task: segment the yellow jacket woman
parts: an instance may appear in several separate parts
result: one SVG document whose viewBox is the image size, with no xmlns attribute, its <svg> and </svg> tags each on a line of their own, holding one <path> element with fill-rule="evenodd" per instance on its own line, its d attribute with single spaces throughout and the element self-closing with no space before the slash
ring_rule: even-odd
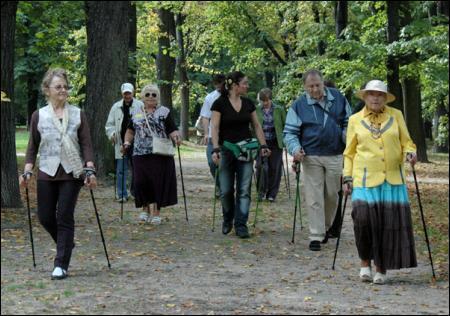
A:
<svg viewBox="0 0 450 316">
<path fill-rule="evenodd" d="M 417 263 L 415 249 L 410 206 L 408 196 L 403 165 L 406 158 L 413 166 L 416 161 L 416 148 L 410 137 L 401 112 L 386 105 L 396 97 L 389 93 L 385 84 L 377 79 L 367 82 L 365 89 L 359 91 L 355 94 L 365 102 L 365 106 L 361 111 L 350 117 L 348 126 L 346 148 L 344 152 L 344 195 L 352 194 L 352 217 L 354 225 L 355 240 L 359 256 L 361 260 L 361 267 L 359 275 L 362 281 L 372 281 L 377 284 L 383 284 L 386 280 L 386 270 L 416 267 Z M 376 271 L 372 279 L 371 260 L 373 260 Z"/>
<path fill-rule="evenodd" d="M 343 175 L 345 179 L 353 177 L 353 187 L 374 187 L 382 184 L 385 180 L 392 185 L 405 184 L 404 163 L 407 153 L 416 153 L 416 147 L 411 139 L 401 112 L 398 110 L 385 105 L 381 112 L 377 114 L 365 107 L 359 112 L 350 117 L 348 126 L 346 148 L 344 152 L 344 170 Z M 375 131 L 371 125 L 371 120 L 374 116 L 381 124 L 379 132 Z"/>
</svg>

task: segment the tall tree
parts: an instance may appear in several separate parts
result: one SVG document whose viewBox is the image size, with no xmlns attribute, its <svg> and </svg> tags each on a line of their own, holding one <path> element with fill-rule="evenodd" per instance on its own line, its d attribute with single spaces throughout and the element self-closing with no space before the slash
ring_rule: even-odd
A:
<svg viewBox="0 0 450 316">
<path fill-rule="evenodd" d="M 312 9 L 314 16 L 314 21 L 319 25 L 321 24 L 320 17 L 320 12 L 317 3 L 313 3 L 312 8 Z M 318 43 L 317 52 L 318 56 L 323 55 L 325 54 L 326 44 L 321 38 Z M 340 2 L 339 0 L 338 2 Z"/>
<path fill-rule="evenodd" d="M 187 69 L 186 64 L 186 60 L 184 44 L 183 25 L 185 19 L 185 15 L 180 12 L 175 15 L 176 31 L 176 36 L 178 47 L 179 52 L 177 55 L 177 62 L 179 77 L 181 88 L 181 112 L 180 123 L 181 137 L 186 140 L 189 139 L 189 81 Z"/>
<path fill-rule="evenodd" d="M 163 7 L 156 9 L 159 19 L 158 52 L 156 61 L 157 67 L 157 77 L 160 90 L 160 97 L 162 105 L 172 108 L 173 107 L 172 96 L 172 90 L 176 64 L 176 59 L 173 57 L 171 43 L 176 37 L 174 13 L 170 9 Z"/>
<path fill-rule="evenodd" d="M 401 80 L 403 95 L 403 105 L 406 123 L 412 139 L 415 143 L 417 147 L 417 159 L 421 162 L 428 162 L 426 143 L 422 112 L 420 75 L 418 73 L 409 71 Z M 405 1 L 401 3 L 401 10 L 405 25 L 411 24 L 413 20 L 411 10 L 411 4 Z M 406 66 L 415 63 L 417 60 L 417 54 L 413 51 L 402 57 L 402 59 Z"/>
<path fill-rule="evenodd" d="M 434 114 L 433 123 L 434 121 L 433 132 L 435 142 L 433 146 L 433 152 L 445 153 L 449 151 L 449 140 L 448 138 L 449 122 L 448 118 L 449 114 L 448 108 L 445 107 L 445 96 L 441 96 L 441 93 L 439 93 L 440 98 L 439 98 L 436 110 Z M 447 1 L 437 1 L 437 6 L 436 15 L 443 18 L 440 23 L 448 25 L 449 19 L 449 5 Z M 439 130 L 443 122 L 445 122 L 445 116 L 447 121 L 447 136 L 444 141 L 436 140 L 439 136 Z M 448 94 L 446 97 L 448 98 Z"/>
<path fill-rule="evenodd" d="M 402 89 L 400 81 L 400 76 L 399 72 L 400 64 L 398 56 L 397 56 L 388 53 L 386 65 L 387 69 L 387 76 L 388 90 L 396 96 L 396 100 L 390 104 L 392 106 L 404 112 L 403 104 L 403 100 Z M 389 45 L 399 40 L 400 24 L 400 9 L 401 3 L 398 1 L 387 1 L 387 41 Z"/>
<path fill-rule="evenodd" d="M 88 71 L 86 81 L 86 103 L 85 108 L 91 131 L 92 140 L 95 151 L 95 161 L 100 177 L 108 172 L 108 166 L 112 166 L 114 158 L 113 149 L 105 134 L 104 127 L 112 104 L 120 98 L 120 85 L 127 80 L 128 66 L 129 27 L 128 16 L 130 1 L 86 1 L 87 23 L 87 67 Z"/>
<path fill-rule="evenodd" d="M 128 82 L 132 83 L 136 88 L 136 82 L 137 62 L 136 58 L 137 42 L 137 24 L 136 5 L 134 1 L 131 1 L 129 9 L 129 29 L 130 33 L 129 38 L 129 49 Z"/>
<path fill-rule="evenodd" d="M 12 102 L 1 102 L 1 207 L 22 207 L 18 182 L 16 149 L 15 140 L 15 124 L 13 107 L 14 85 L 14 53 L 15 23 L 18 1 L 1 1 L 1 91 L 6 93 Z"/>
</svg>

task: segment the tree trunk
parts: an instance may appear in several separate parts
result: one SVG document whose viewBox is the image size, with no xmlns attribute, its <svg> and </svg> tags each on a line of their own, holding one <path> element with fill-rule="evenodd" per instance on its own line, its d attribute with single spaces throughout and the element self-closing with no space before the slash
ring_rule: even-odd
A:
<svg viewBox="0 0 450 316">
<path fill-rule="evenodd" d="M 449 5 L 448 1 L 437 1 L 437 13 L 440 15 L 444 15 L 448 17 L 449 17 Z"/>
<path fill-rule="evenodd" d="M 156 9 L 159 19 L 159 23 L 158 52 L 156 61 L 157 67 L 157 78 L 160 91 L 160 96 L 161 104 L 171 109 L 173 107 L 172 96 L 172 89 L 176 65 L 176 59 L 170 56 L 171 46 L 172 40 L 176 37 L 174 15 L 170 10 L 164 8 Z"/>
<path fill-rule="evenodd" d="M 189 140 L 189 82 L 187 70 L 186 65 L 184 45 L 183 34 L 182 26 L 185 18 L 185 16 L 178 12 L 175 17 L 176 29 L 176 35 L 179 51 L 177 59 L 177 63 L 178 69 L 181 88 L 181 110 L 180 125 L 181 135 L 182 139 Z"/>
<path fill-rule="evenodd" d="M 30 123 L 31 119 L 31 117 L 34 111 L 37 110 L 37 107 L 39 92 L 37 89 L 37 78 L 35 74 L 36 73 L 28 73 L 27 78 L 27 130 L 29 130 Z"/>
<path fill-rule="evenodd" d="M 417 157 L 419 162 L 429 162 L 427 156 L 425 136 L 422 114 L 420 82 L 419 78 L 407 78 L 402 80 L 403 99 L 405 106 L 405 120 L 411 137 L 417 148 Z"/>
<path fill-rule="evenodd" d="M 129 28 L 130 33 L 129 38 L 129 48 L 128 82 L 133 84 L 134 87 L 136 87 L 136 82 L 137 62 L 136 58 L 137 40 L 137 22 L 136 9 L 136 5 L 134 1 L 131 1 L 129 9 Z"/>
<path fill-rule="evenodd" d="M 1 207 L 10 207 L 17 208 L 22 206 L 18 182 L 18 172 L 15 139 L 15 121 L 13 97 L 14 97 L 14 55 L 15 21 L 18 1 L 1 1 L 1 91 L 6 93 L 11 102 L 1 102 Z"/>
<path fill-rule="evenodd" d="M 399 61 L 397 57 L 388 54 L 386 66 L 388 71 L 387 76 L 388 91 L 396 96 L 396 100 L 389 105 L 391 106 L 400 110 L 400 111 L 404 112 L 402 96 L 402 91 L 399 74 Z M 388 20 L 387 35 L 387 40 L 388 44 L 398 41 L 399 37 L 400 25 L 399 21 L 400 21 L 399 13 L 401 4 L 397 1 L 387 1 L 387 16 Z"/>
<path fill-rule="evenodd" d="M 314 3 L 313 2 L 312 10 L 314 15 L 314 19 L 317 24 L 320 24 L 320 13 L 318 8 L 316 4 Z M 322 40 L 320 40 L 317 48 L 318 55 L 324 55 L 325 53 L 325 42 Z"/>
<path fill-rule="evenodd" d="M 113 147 L 106 136 L 104 127 L 110 110 L 113 103 L 120 99 L 120 85 L 127 80 L 128 68 L 128 57 L 129 29 L 128 16 L 130 1 L 86 1 L 87 19 L 87 41 L 88 45 L 87 52 L 86 102 L 85 109 L 89 123 L 94 150 L 94 157 L 98 175 L 105 176 L 113 165 L 114 156 Z"/>
<path fill-rule="evenodd" d="M 445 116 L 446 114 L 448 118 L 448 112 L 444 105 L 442 101 L 441 102 L 435 112 L 433 120 L 433 140 L 434 138 L 433 152 L 442 153 L 448 153 L 449 151 L 449 147 L 448 149 L 449 144 L 448 135 L 446 141 L 444 144 L 438 144 L 436 140 L 437 140 L 439 133 L 439 129 L 441 117 Z"/>
<path fill-rule="evenodd" d="M 267 70 L 264 72 L 266 84 L 266 87 L 270 88 L 271 90 L 273 89 L 274 81 L 274 75 L 272 71 L 268 70 Z"/>
<path fill-rule="evenodd" d="M 348 5 L 347 1 L 336 1 L 335 4 L 335 24 L 336 38 L 339 39 L 344 39 L 344 37 L 342 33 L 345 28 L 347 27 L 348 19 Z"/>
</svg>

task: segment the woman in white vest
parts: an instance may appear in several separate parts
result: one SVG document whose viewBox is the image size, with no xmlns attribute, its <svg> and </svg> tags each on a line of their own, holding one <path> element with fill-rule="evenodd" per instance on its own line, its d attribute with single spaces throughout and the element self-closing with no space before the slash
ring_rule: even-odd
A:
<svg viewBox="0 0 450 316">
<path fill-rule="evenodd" d="M 85 185 L 92 189 L 96 187 L 95 167 L 93 161 L 93 152 L 88 123 L 85 114 L 78 108 L 67 103 L 69 89 L 67 75 L 65 69 L 50 69 L 45 75 L 41 85 L 42 91 L 47 100 L 47 105 L 33 113 L 30 124 L 30 134 L 25 163 L 24 173 L 19 179 L 20 186 L 26 187 L 30 179 L 37 155 L 39 150 L 40 158 L 37 179 L 37 194 L 38 218 L 41 223 L 55 241 L 57 248 L 52 279 L 66 279 L 74 242 L 74 211 L 79 192 L 84 180 Z"/>
<path fill-rule="evenodd" d="M 156 85 L 146 85 L 141 92 L 141 99 L 145 105 L 132 113 L 132 117 L 125 135 L 125 139 L 122 151 L 126 152 L 130 149 L 132 149 L 133 168 L 133 172 L 135 196 L 135 206 L 138 208 L 143 207 L 143 211 L 140 215 L 140 221 L 148 221 L 156 226 L 161 223 L 160 208 L 172 205 L 177 204 L 177 189 L 175 165 L 173 154 L 168 152 L 173 150 L 172 143 L 167 139 L 170 139 L 178 145 L 182 142 L 170 109 L 160 104 L 160 91 Z M 164 140 L 168 147 L 166 152 L 162 152 L 160 145 Z M 153 208 L 152 214 L 150 214 L 150 205 L 155 204 Z"/>
</svg>

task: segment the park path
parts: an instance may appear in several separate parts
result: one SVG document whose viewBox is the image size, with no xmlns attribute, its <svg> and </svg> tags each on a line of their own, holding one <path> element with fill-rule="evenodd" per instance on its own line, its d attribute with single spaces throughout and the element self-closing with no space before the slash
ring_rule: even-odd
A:
<svg viewBox="0 0 450 316">
<path fill-rule="evenodd" d="M 448 275 L 448 271 L 438 271 L 438 281 L 433 284 L 424 241 L 416 236 L 419 266 L 415 268 L 389 272 L 389 282 L 383 286 L 360 282 L 358 278 L 358 260 L 348 206 L 346 213 L 335 271 L 331 269 L 336 240 L 332 239 L 318 252 L 308 251 L 307 219 L 302 208 L 303 230 L 297 229 L 295 244 L 291 242 L 294 197 L 288 198 L 284 181 L 276 203 L 262 203 L 255 230 L 251 227 L 251 239 L 241 240 L 231 233 L 227 237 L 221 234 L 219 204 L 215 224 L 215 232 L 211 231 L 213 201 L 212 197 L 213 185 L 204 160 L 198 157 L 194 160 L 183 160 L 183 171 L 187 197 L 189 222 L 185 220 L 180 180 L 178 189 L 179 201 L 177 206 L 163 210 L 163 224 L 157 227 L 137 222 L 138 211 L 131 202 L 125 204 L 123 221 L 119 220 L 120 204 L 113 202 L 114 190 L 110 183 L 103 183 L 95 193 L 112 267 L 108 270 L 88 190 L 82 189 L 76 211 L 76 243 L 69 272 L 71 276 L 62 282 L 49 279 L 55 247 L 50 238 L 43 230 L 33 213 L 33 227 L 36 251 L 37 268 L 32 268 L 25 210 L 6 210 L 2 212 L 1 259 L 2 295 L 1 314 L 238 314 L 449 314 L 448 280 L 439 280 L 440 273 Z M 295 192 L 294 174 L 290 173 L 291 193 Z M 255 202 L 249 219 L 253 223 Z"/>
</svg>

